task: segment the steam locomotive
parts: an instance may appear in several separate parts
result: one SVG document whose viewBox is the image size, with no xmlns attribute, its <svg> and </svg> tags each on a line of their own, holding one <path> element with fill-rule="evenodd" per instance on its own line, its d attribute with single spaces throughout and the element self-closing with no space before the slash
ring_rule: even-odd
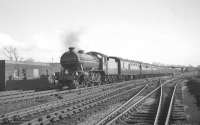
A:
<svg viewBox="0 0 200 125">
<path fill-rule="evenodd" d="M 132 60 L 129 60 L 117 57 L 108 56 L 101 53 L 95 52 L 90 52 L 86 53 L 85 54 L 83 50 L 76 51 L 74 47 L 70 47 L 68 52 L 66 52 L 62 55 L 60 59 L 60 63 L 62 67 L 61 72 L 59 72 L 56 76 L 57 81 L 58 79 L 58 86 L 61 88 L 65 86 L 66 86 L 70 89 L 78 88 L 82 87 L 99 85 L 117 82 L 120 81 L 124 81 L 141 78 L 157 77 L 158 76 L 172 75 L 175 72 L 180 72 L 176 69 L 171 68 L 164 66 L 159 66 L 141 62 Z"/>
</svg>

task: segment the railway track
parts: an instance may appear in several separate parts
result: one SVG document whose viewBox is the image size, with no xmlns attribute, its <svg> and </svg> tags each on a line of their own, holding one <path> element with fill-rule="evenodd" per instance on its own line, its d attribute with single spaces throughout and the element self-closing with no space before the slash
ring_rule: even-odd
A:
<svg viewBox="0 0 200 125">
<path fill-rule="evenodd" d="M 39 91 L 41 92 L 27 91 L 23 92 L 9 95 L 1 97 L 0 98 L 0 103 L 6 103 L 13 102 L 24 101 L 29 99 L 38 98 L 46 96 L 50 96 L 55 94 L 57 93 L 56 90 L 49 90 L 47 91 Z"/>
<path fill-rule="evenodd" d="M 85 109 L 87 110 L 89 105 L 90 108 L 103 103 L 108 102 L 114 98 L 118 100 L 122 98 L 116 98 L 121 95 L 115 95 L 121 92 L 123 90 L 119 89 L 117 92 L 117 88 L 123 88 L 126 84 L 128 88 L 128 85 L 133 82 L 131 81 L 125 81 L 127 82 L 111 84 L 99 86 L 94 87 L 82 88 L 75 90 L 55 91 L 58 93 L 50 93 L 53 95 L 58 95 L 62 97 L 62 98 L 55 101 L 48 102 L 40 105 L 33 106 L 19 110 L 14 111 L 12 112 L 6 113 L 0 116 L 0 124 L 22 124 L 20 123 L 28 124 L 43 123 L 48 122 L 46 123 L 52 122 L 52 118 L 54 122 L 56 118 L 66 116 L 62 113 L 66 114 L 65 108 L 67 111 L 67 113 L 72 110 L 73 108 L 73 113 L 69 114 L 68 113 L 67 117 L 75 114 L 80 112 Z M 145 84 L 146 80 L 136 80 L 135 86 L 136 85 L 140 85 Z M 124 94 L 123 92 L 121 97 L 128 98 L 130 98 L 126 96 L 129 95 L 127 92 L 129 92 L 133 91 L 134 89 L 133 90 L 125 92 Z M 159 79 L 155 78 L 153 79 L 149 79 L 149 81 L 154 82 L 158 80 Z M 76 93 L 75 96 L 71 96 L 70 93 Z M 43 92 L 43 93 L 47 94 L 53 90 L 49 91 L 45 91 L 48 93 Z M 41 97 L 45 97 L 45 95 L 40 95 Z M 73 105 L 73 107 L 69 108 L 69 107 Z M 100 99 L 104 101 L 99 101 Z M 40 116 L 39 118 L 34 118 L 37 117 Z M 135 87 L 131 85 L 132 86 L 131 88 Z M 108 98 L 109 99 L 104 99 L 104 98 Z M 34 97 L 31 98 L 34 99 Z M 25 100 L 20 100 L 23 101 Z"/>
<path fill-rule="evenodd" d="M 32 107 L 28 108 L 13 112 L 5 114 L 5 115 L 0 118 L 1 123 L 10 124 L 10 123 L 19 124 L 25 121 L 27 121 L 34 117 L 38 116 L 38 112 L 39 113 L 43 112 L 44 114 L 49 112 L 49 110 L 51 110 L 50 112 L 60 110 L 58 109 L 63 109 L 63 108 L 67 106 L 68 107 L 71 105 L 77 104 L 80 105 L 79 103 L 82 102 L 81 104 L 87 105 L 85 104 L 90 103 L 91 103 L 97 99 L 98 99 L 102 98 L 106 96 L 110 96 L 114 90 L 106 89 L 102 87 L 103 90 L 105 90 L 101 93 L 97 91 L 95 92 L 98 94 L 94 94 L 88 93 L 88 95 L 85 93 L 84 95 L 83 93 L 79 96 L 73 99 L 74 100 L 65 99 L 52 102 L 47 103 L 45 104 Z M 117 91 L 116 89 L 116 92 L 118 92 L 122 90 L 120 89 Z M 129 88 L 131 87 L 132 89 L 133 85 L 130 85 Z M 119 84 L 118 86 L 123 86 Z M 33 115 L 31 118 L 30 115 Z M 64 110 L 60 111 L 62 112 Z M 111 87 L 114 88 L 116 87 Z M 83 103 L 84 102 L 86 103 Z M 78 109 L 78 106 L 77 107 Z"/>
<path fill-rule="evenodd" d="M 83 111 L 81 109 L 81 112 L 78 111 L 77 113 L 68 115 L 66 119 L 59 121 L 61 122 L 57 122 L 54 124 L 65 125 L 73 125 L 77 124 L 87 118 L 91 115 L 102 110 L 105 110 L 109 105 L 116 104 L 124 100 L 125 98 L 125 100 L 130 99 L 130 98 L 138 93 L 143 90 L 149 87 L 147 85 L 145 86 L 141 89 L 134 90 L 136 89 L 134 88 L 129 89 L 131 90 L 127 90 L 123 92 L 119 93 L 116 95 L 110 96 L 102 101 L 101 100 L 97 102 L 94 102 L 94 105 L 89 105 L 89 109 L 87 105 L 86 108 L 82 107 Z M 154 85 L 157 84 L 157 80 L 156 83 L 153 83 Z M 55 119 L 58 120 L 60 119 Z M 150 85 L 149 83 L 148 85 Z"/>
<path fill-rule="evenodd" d="M 159 105 L 157 111 L 156 117 L 155 118 L 154 125 L 164 125 L 164 124 L 168 125 L 167 122 L 168 119 L 169 121 L 168 117 L 168 113 L 171 107 L 171 103 L 173 102 L 175 94 L 177 83 L 178 83 L 181 81 L 179 80 L 174 83 L 166 85 L 162 85 L 161 89 L 161 93 L 159 101 Z"/>
<path fill-rule="evenodd" d="M 183 98 L 182 91 L 181 86 L 182 88 L 181 84 L 178 84 L 176 87 L 176 91 L 174 93 L 173 99 L 171 100 L 170 107 L 168 111 L 166 123 L 165 125 L 171 125 L 169 124 L 173 125 L 180 124 L 185 124 L 187 123 L 187 119 L 185 114 L 183 102 L 182 103 Z"/>
<path fill-rule="evenodd" d="M 24 91 L 20 90 L 16 90 L 12 91 L 8 91 L 0 92 L 0 98 L 3 97 L 8 97 L 9 96 L 21 94 L 26 93 L 30 93 L 35 91 L 33 90 Z"/>
<path fill-rule="evenodd" d="M 38 106 L 36 105 L 44 105 L 52 102 L 56 102 L 58 100 L 68 98 L 66 99 L 70 99 L 81 94 L 85 92 L 99 91 L 104 90 L 111 88 L 119 87 L 125 85 L 123 84 L 128 84 L 132 81 L 128 81 L 124 82 L 112 84 L 103 85 L 99 86 L 95 86 L 86 88 L 82 88 L 74 90 L 66 90 L 64 92 L 65 92 L 68 94 L 57 94 L 50 96 L 45 96 L 39 95 L 42 97 L 38 98 L 36 96 L 31 99 L 16 101 L 11 102 L 7 103 L 0 103 L 0 118 L 1 118 L 12 112 L 16 112 L 21 109 L 25 109 L 23 110 L 29 109 L 29 107 L 33 107 L 35 109 L 34 107 Z M 133 82 L 135 85 L 139 84 L 143 84 L 145 80 L 137 80 Z M 63 93 L 63 91 L 57 91 L 60 92 L 62 92 Z M 44 92 L 46 92 L 45 90 Z M 42 107 L 44 106 L 40 106 Z M 68 91 L 68 93 L 67 92 Z"/>
<path fill-rule="evenodd" d="M 24 92 L 13 94 L 1 97 L 0 98 L 0 103 L 5 103 L 23 101 L 27 101 L 33 99 L 38 99 L 42 97 L 50 96 L 55 95 L 62 95 L 71 93 L 80 91 L 85 90 L 87 90 L 95 88 L 96 87 L 90 87 L 86 88 L 83 88 L 71 90 L 58 91 L 56 90 L 51 90 L 36 92 L 33 91 L 27 92 L 26 91 Z"/>
<path fill-rule="evenodd" d="M 171 112 L 173 102 L 176 90 L 176 84 L 174 83 L 181 82 L 176 80 L 174 81 L 167 81 L 159 86 L 153 89 L 141 92 L 140 94 L 134 96 L 129 100 L 121 106 L 102 119 L 96 124 L 99 125 L 118 125 L 141 124 L 146 124 L 163 125 L 161 124 L 169 125 L 168 121 L 170 121 L 169 117 Z"/>
<path fill-rule="evenodd" d="M 10 103 L 22 101 L 27 101 L 32 100 L 39 99 L 43 97 L 58 95 L 65 95 L 71 93 L 79 92 L 80 91 L 84 91 L 84 90 L 86 91 L 92 89 L 100 87 L 98 86 L 91 86 L 93 87 L 79 88 L 80 89 L 66 90 L 62 91 L 52 90 L 42 91 L 36 92 L 32 90 L 28 91 L 16 91 L 4 92 L 1 94 L 0 92 L 0 104 Z M 119 84 L 115 83 L 114 85 L 112 84 L 100 85 L 103 87 L 116 86 Z M 132 81 L 124 81 L 126 82 L 121 82 L 124 84 L 131 82 Z M 153 79 L 157 79 L 159 78 L 155 78 Z M 135 80 L 138 81 L 140 80 Z"/>
<path fill-rule="evenodd" d="M 94 86 L 90 87 L 82 88 L 77 89 L 67 90 L 62 91 L 52 90 L 43 91 L 35 92 L 31 90 L 32 91 L 17 92 L 15 95 L 15 92 L 11 92 L 11 95 L 8 95 L 0 97 L 0 104 L 10 103 L 22 101 L 36 100 L 41 98 L 44 97 L 58 95 L 65 95 L 70 93 L 74 93 L 82 91 L 87 91 L 95 88 L 99 88 L 99 86 Z M 115 83 L 114 85 L 112 84 L 108 84 L 100 86 L 100 88 L 110 87 L 119 85 Z M 131 81 L 125 81 L 127 82 L 123 82 L 123 84 L 129 83 Z"/>
</svg>

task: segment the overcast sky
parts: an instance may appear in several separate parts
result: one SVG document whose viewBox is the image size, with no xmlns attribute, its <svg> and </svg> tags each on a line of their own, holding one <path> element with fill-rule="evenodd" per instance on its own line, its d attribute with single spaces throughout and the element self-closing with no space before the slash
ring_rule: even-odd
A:
<svg viewBox="0 0 200 125">
<path fill-rule="evenodd" d="M 76 43 L 80 48 L 86 51 L 96 51 L 101 52 L 107 55 L 117 56 L 130 59 L 152 63 L 153 62 L 159 62 L 167 64 L 173 64 L 186 65 L 190 64 L 195 65 L 200 65 L 200 0 L 0 0 L 0 47 L 11 45 L 17 47 L 19 52 L 22 57 L 27 58 L 31 57 L 38 61 L 51 61 L 53 56 L 54 61 L 59 62 L 59 58 L 68 46 L 64 46 L 63 42 L 66 34 L 73 32 L 78 33 L 79 43 Z M 2 49 L 0 52 L 0 58 L 3 58 Z"/>
</svg>

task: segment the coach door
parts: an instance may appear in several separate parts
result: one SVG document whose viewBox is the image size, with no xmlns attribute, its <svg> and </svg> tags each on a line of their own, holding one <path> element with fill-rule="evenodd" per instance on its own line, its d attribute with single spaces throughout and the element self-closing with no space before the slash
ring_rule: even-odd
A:
<svg viewBox="0 0 200 125">
<path fill-rule="evenodd" d="M 102 67 L 103 71 L 107 74 L 108 72 L 107 61 L 107 57 L 106 56 L 102 56 Z"/>
<path fill-rule="evenodd" d="M 5 89 L 5 60 L 0 60 L 0 91 L 6 90 Z"/>
</svg>

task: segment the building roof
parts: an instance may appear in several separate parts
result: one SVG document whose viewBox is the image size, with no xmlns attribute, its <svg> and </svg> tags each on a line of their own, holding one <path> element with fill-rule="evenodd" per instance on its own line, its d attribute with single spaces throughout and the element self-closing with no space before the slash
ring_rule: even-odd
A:
<svg viewBox="0 0 200 125">
<path fill-rule="evenodd" d="M 20 61 L 18 62 L 14 61 L 10 61 L 6 60 L 5 62 L 8 64 L 17 64 L 30 65 L 44 66 L 50 66 L 50 63 L 36 62 L 24 62 Z"/>
</svg>

